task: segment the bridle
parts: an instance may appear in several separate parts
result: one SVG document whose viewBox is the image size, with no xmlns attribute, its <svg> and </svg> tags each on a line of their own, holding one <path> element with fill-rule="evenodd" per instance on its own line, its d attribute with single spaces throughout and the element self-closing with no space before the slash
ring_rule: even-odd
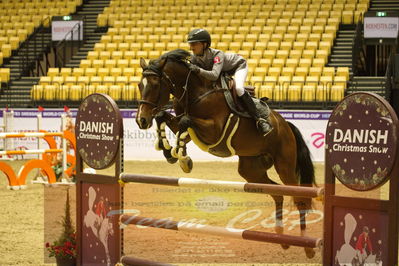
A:
<svg viewBox="0 0 399 266">
<path fill-rule="evenodd" d="M 142 77 L 146 77 L 151 76 L 156 76 L 160 78 L 159 87 L 159 91 L 161 91 L 163 78 L 167 78 L 165 79 L 172 85 L 171 88 L 171 93 L 173 94 L 176 90 L 176 86 L 169 76 L 158 68 L 153 65 L 148 65 L 147 67 L 143 69 Z M 158 102 L 155 103 L 151 101 L 145 100 L 138 100 L 139 104 L 145 104 L 149 105 L 153 107 L 151 111 L 153 115 L 160 111 L 167 108 L 165 107 L 158 106 L 160 105 L 161 98 L 159 95 Z"/>
<path fill-rule="evenodd" d="M 147 67 L 143 69 L 142 77 L 146 77 L 151 76 L 156 76 L 160 78 L 159 87 L 159 91 L 161 91 L 162 86 L 162 82 L 164 78 L 168 81 L 171 86 L 170 93 L 176 97 L 175 92 L 176 94 L 176 86 L 175 84 L 169 76 L 169 75 L 157 67 L 153 65 L 148 65 Z M 160 111 L 167 109 L 167 107 L 163 107 L 159 106 L 161 99 L 160 95 L 157 103 L 152 102 L 147 100 L 138 100 L 139 104 L 147 104 L 153 107 L 151 111 L 153 115 Z M 191 73 L 191 69 L 187 76 L 185 86 L 183 86 L 183 91 L 182 95 L 176 100 L 180 103 L 184 97 L 187 93 L 187 87 L 189 79 Z M 186 97 L 186 102 L 188 101 L 188 97 Z"/>
</svg>

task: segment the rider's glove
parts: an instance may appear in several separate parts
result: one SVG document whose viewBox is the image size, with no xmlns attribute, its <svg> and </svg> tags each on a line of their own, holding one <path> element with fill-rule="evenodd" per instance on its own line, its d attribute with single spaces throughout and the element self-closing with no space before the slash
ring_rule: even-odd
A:
<svg viewBox="0 0 399 266">
<path fill-rule="evenodd" d="M 193 72 L 197 74 L 200 72 L 200 67 L 197 66 L 193 64 L 188 64 L 188 68 Z"/>
</svg>

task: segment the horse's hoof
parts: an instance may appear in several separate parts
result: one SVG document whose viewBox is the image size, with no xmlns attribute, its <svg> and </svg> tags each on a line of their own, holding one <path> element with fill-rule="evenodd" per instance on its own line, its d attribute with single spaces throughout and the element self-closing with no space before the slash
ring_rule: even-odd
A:
<svg viewBox="0 0 399 266">
<path fill-rule="evenodd" d="M 193 167 L 193 163 L 190 157 L 189 156 L 185 156 L 187 157 L 184 157 L 180 160 L 179 161 L 180 166 L 182 170 L 186 173 L 190 173 Z"/>
<path fill-rule="evenodd" d="M 313 248 L 305 248 L 305 251 L 307 258 L 311 259 L 312 258 L 315 256 L 315 252 Z"/>
<path fill-rule="evenodd" d="M 164 156 L 166 159 L 168 163 L 172 164 L 176 163 L 178 159 L 173 157 L 171 153 L 171 149 L 167 149 L 166 151 L 164 148 L 163 152 Z"/>
<path fill-rule="evenodd" d="M 172 164 L 176 163 L 178 159 L 173 157 L 168 157 L 170 158 L 166 158 L 167 162 L 171 164 Z"/>
<path fill-rule="evenodd" d="M 285 244 L 281 244 L 281 247 L 285 250 L 286 250 L 291 246 L 286 244 Z"/>
<path fill-rule="evenodd" d="M 171 153 L 172 157 L 177 158 L 178 158 L 177 149 L 177 147 L 173 147 L 171 151 Z"/>
</svg>

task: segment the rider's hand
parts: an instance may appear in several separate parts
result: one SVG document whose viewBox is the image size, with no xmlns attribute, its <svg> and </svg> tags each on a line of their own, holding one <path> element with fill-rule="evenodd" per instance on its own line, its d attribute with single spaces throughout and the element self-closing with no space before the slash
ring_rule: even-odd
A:
<svg viewBox="0 0 399 266">
<path fill-rule="evenodd" d="M 188 68 L 193 72 L 197 74 L 200 72 L 200 67 L 197 66 L 193 64 L 188 64 Z"/>
</svg>

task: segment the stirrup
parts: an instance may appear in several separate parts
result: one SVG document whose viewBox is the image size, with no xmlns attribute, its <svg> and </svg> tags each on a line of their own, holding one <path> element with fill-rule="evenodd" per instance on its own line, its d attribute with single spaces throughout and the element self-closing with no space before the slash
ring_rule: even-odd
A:
<svg viewBox="0 0 399 266">
<path fill-rule="evenodd" d="M 273 129 L 273 128 L 267 120 L 263 118 L 258 118 L 256 122 L 256 125 L 258 129 L 263 136 L 265 136 L 269 134 Z M 262 122 L 264 126 L 261 126 L 261 124 Z M 266 130 L 265 126 L 268 127 Z"/>
</svg>

